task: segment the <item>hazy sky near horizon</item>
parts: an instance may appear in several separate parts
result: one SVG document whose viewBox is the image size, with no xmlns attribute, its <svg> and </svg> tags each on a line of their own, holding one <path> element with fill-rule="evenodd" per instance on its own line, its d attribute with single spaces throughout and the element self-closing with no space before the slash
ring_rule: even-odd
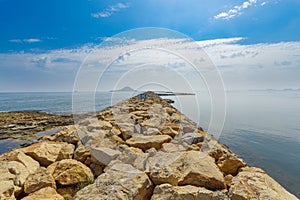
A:
<svg viewBox="0 0 300 200">
<path fill-rule="evenodd" d="M 48 0 L 44 1 L 32 0 L 0 0 L 0 91 L 72 91 L 76 75 L 79 68 L 90 53 L 94 51 L 98 45 L 121 32 L 137 28 L 150 27 L 157 27 L 171 29 L 182 33 L 193 39 L 205 52 L 222 76 L 225 88 L 230 89 L 300 88 L 300 0 L 212 0 L 208 1 L 190 0 L 185 1 L 181 0 L 106 0 Z M 122 70 L 115 70 L 109 72 L 103 84 L 102 90 L 109 90 L 116 86 L 121 87 L 120 81 L 116 84 Z M 182 82 L 174 82 L 170 80 L 178 75 L 171 76 L 168 70 L 164 72 L 170 76 L 162 76 L 161 78 L 169 79 L 172 86 L 180 88 Z M 132 87 L 139 87 L 138 82 L 123 78 L 127 80 L 126 84 Z M 181 62 L 175 62 L 169 65 L 177 69 L 181 66 Z M 147 64 L 147 59 L 141 54 L 135 55 Z M 136 45 L 142 44 L 133 37 L 132 43 Z M 188 52 L 193 53 L 193 49 L 186 48 Z M 122 59 L 126 66 L 131 64 Z M 142 73 L 143 69 L 132 71 Z M 124 69 L 123 65 L 117 64 L 120 68 Z M 153 45 L 150 40 L 146 45 Z M 187 81 L 193 77 L 186 76 Z M 140 77 L 131 75 L 127 77 Z M 136 59 L 131 61 L 137 63 Z"/>
</svg>

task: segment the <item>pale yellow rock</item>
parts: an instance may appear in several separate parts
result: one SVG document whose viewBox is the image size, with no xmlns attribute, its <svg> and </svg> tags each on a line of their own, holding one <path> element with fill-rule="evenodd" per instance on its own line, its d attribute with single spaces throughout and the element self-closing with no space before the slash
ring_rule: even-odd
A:
<svg viewBox="0 0 300 200">
<path fill-rule="evenodd" d="M 35 192 L 30 194 L 22 199 L 23 200 L 64 200 L 64 197 L 63 197 L 57 193 L 55 189 L 51 187 L 45 187 L 47 188 L 43 188 Z"/>
<path fill-rule="evenodd" d="M 161 133 L 164 135 L 168 135 L 174 138 L 177 134 L 178 136 L 178 131 L 173 130 L 171 127 L 166 126 L 161 129 Z"/>
<path fill-rule="evenodd" d="M 43 167 L 41 167 L 34 173 L 29 175 L 26 180 L 24 184 L 24 192 L 28 194 L 32 193 L 46 187 L 51 187 L 55 189 L 56 189 L 56 184 L 54 179 L 52 175 Z"/>
<path fill-rule="evenodd" d="M 168 200 L 172 199 L 181 200 L 197 200 L 195 199 L 204 200 L 229 200 L 229 199 L 226 195 L 219 191 L 214 192 L 214 191 L 209 190 L 202 187 L 198 187 L 190 185 L 182 186 L 173 186 L 169 184 L 162 184 L 155 187 L 151 200 Z"/>
<path fill-rule="evenodd" d="M 126 140 L 126 143 L 130 146 L 139 148 L 145 151 L 146 150 L 152 148 L 159 149 L 161 148 L 163 143 L 166 143 L 171 141 L 172 139 L 170 136 L 166 135 L 152 135 L 148 136 L 140 135 L 133 135 L 133 137 L 128 140 Z"/>
<path fill-rule="evenodd" d="M 75 160 L 70 159 L 66 159 L 54 163 L 50 165 L 47 169 L 50 174 L 52 174 L 52 175 L 57 182 L 62 185 L 75 185 L 79 184 L 82 186 L 84 186 L 93 182 L 93 174 L 91 170 L 86 166 L 80 162 Z"/>
<path fill-rule="evenodd" d="M 87 160 L 86 159 L 90 156 L 90 154 L 89 150 L 86 149 L 84 145 L 83 145 L 81 141 L 80 141 L 77 143 L 77 147 L 74 152 L 74 159 L 83 163 Z"/>
<path fill-rule="evenodd" d="M 30 147 L 23 148 L 22 151 L 40 163 L 40 165 L 45 166 L 45 167 L 56 161 L 60 160 L 58 159 L 72 158 L 73 153 L 72 148 L 74 152 L 74 145 L 63 142 L 41 142 L 28 146 Z"/>
<path fill-rule="evenodd" d="M 17 152 L 15 153 L 10 155 L 8 159 L 8 161 L 15 161 L 19 162 L 25 166 L 31 174 L 35 172 L 40 166 L 38 162 L 30 157 L 30 156 L 25 155 L 23 152 Z"/>
<path fill-rule="evenodd" d="M 109 199 L 130 200 L 128 199 L 137 200 L 143 200 L 150 199 L 151 193 L 152 195 L 153 186 L 151 181 L 145 173 L 136 169 L 130 165 L 126 164 L 118 163 L 111 167 L 104 173 L 99 176 L 96 180 L 94 184 L 88 186 L 82 189 L 74 196 L 74 200 L 91 199 Z"/>
<path fill-rule="evenodd" d="M 246 167 L 232 179 L 232 183 L 228 194 L 231 200 L 246 200 L 250 199 L 257 200 L 263 199 L 282 200 L 297 200 L 298 198 L 291 194 L 286 190 L 278 183 L 268 175 L 262 170 L 254 167 Z"/>
<path fill-rule="evenodd" d="M 225 188 L 224 178 L 218 167 L 215 164 L 214 159 L 207 155 L 198 151 L 186 151 L 188 152 L 176 153 L 165 153 L 161 152 L 156 154 L 154 157 L 150 157 L 148 163 L 150 171 L 150 176 L 152 180 L 156 185 L 166 183 L 168 183 L 175 186 L 180 185 L 189 185 L 200 186 L 205 187 L 209 189 L 221 189 Z"/>
<path fill-rule="evenodd" d="M 0 178 L 0 199 L 3 200 L 1 199 L 5 200 L 4 199 L 10 200 L 14 200 L 15 198 L 14 194 L 15 188 L 14 183 L 13 185 L 13 180 L 2 180 L 2 178 Z M 0 168 L 0 174 L 2 170 Z M 0 175 L 2 175 L 1 173 Z"/>
</svg>

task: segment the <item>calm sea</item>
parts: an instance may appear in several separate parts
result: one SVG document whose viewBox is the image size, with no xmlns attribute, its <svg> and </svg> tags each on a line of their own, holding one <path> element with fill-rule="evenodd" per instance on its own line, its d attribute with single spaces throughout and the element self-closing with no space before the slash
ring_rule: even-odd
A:
<svg viewBox="0 0 300 200">
<path fill-rule="evenodd" d="M 229 147 L 249 164 L 262 168 L 270 174 L 275 179 L 291 192 L 300 197 L 300 91 L 236 91 L 234 92 L 227 92 L 227 110 L 224 127 L 222 133 L 218 139 Z M 72 93 L 0 93 L 0 111 L 38 110 L 53 113 L 72 113 Z M 195 96 L 189 96 L 167 97 L 175 100 L 174 106 L 186 115 L 195 121 L 199 122 L 200 126 L 207 130 L 210 122 L 212 106 L 208 95 L 202 92 L 198 92 Z M 122 93 L 114 94 L 113 99 L 111 93 L 105 92 L 96 93 L 94 100 L 95 104 L 94 109 L 98 111 L 129 97 L 133 95 L 132 93 Z M 0 141 L 0 153 L 18 146 L 16 142 L 10 140 Z M 90 95 L 81 95 L 83 96 L 77 100 L 77 105 L 81 105 L 83 111 L 85 108 L 85 104 L 89 104 Z M 196 105 L 200 109 L 194 109 Z"/>
</svg>

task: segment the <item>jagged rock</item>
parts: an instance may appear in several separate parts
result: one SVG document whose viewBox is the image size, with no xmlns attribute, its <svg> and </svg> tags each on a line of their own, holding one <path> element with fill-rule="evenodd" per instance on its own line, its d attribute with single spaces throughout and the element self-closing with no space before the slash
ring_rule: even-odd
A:
<svg viewBox="0 0 300 200">
<path fill-rule="evenodd" d="M 122 162 L 123 163 L 130 164 L 134 167 L 139 170 L 144 171 L 146 170 L 145 165 L 146 167 L 146 162 L 148 158 L 148 157 L 152 155 L 151 153 L 144 153 L 141 149 L 132 147 L 129 147 L 125 145 L 121 145 L 123 146 L 120 146 L 120 150 L 122 153 L 122 154 L 118 156 L 117 160 Z"/>
<path fill-rule="evenodd" d="M 28 194 L 40 190 L 41 188 L 50 187 L 56 189 L 56 185 L 55 181 L 53 177 L 44 167 L 40 167 L 34 174 L 30 174 L 27 178 L 24 184 L 24 192 Z"/>
<path fill-rule="evenodd" d="M 66 159 L 54 163 L 48 166 L 47 170 L 54 178 L 59 184 L 64 185 L 76 185 L 81 186 L 81 187 L 91 183 L 94 179 L 92 171 L 86 166 L 80 162 L 75 160 L 70 159 Z"/>
<path fill-rule="evenodd" d="M 246 164 L 243 160 L 238 158 L 234 156 L 230 156 L 228 157 L 226 159 L 226 157 L 218 161 L 218 166 L 223 173 L 227 175 L 228 174 L 235 175 L 237 174 L 239 169 L 242 167 L 246 166 Z"/>
<path fill-rule="evenodd" d="M 159 135 L 162 133 L 158 130 L 160 129 L 150 127 L 148 128 L 144 131 L 143 132 L 144 135 Z"/>
<path fill-rule="evenodd" d="M 162 184 L 155 187 L 151 200 L 171 200 L 169 199 L 192 200 L 198 199 L 201 200 L 229 200 L 229 199 L 226 195 L 219 191 L 215 192 L 212 191 L 201 187 L 191 186 L 193 185 L 179 186 L 173 186 L 169 184 Z"/>
<path fill-rule="evenodd" d="M 178 131 L 173 130 L 171 127 L 167 126 L 166 126 L 161 129 L 161 133 L 164 135 L 168 135 L 172 137 L 173 139 L 177 134 L 178 136 Z"/>
<path fill-rule="evenodd" d="M 168 153 L 179 152 L 186 151 L 186 148 L 183 146 L 179 144 L 169 143 L 164 143 L 162 149 L 160 150 Z"/>
<path fill-rule="evenodd" d="M 38 162 L 30 157 L 30 156 L 25 155 L 23 152 L 14 152 L 14 153 L 9 155 L 7 158 L 8 161 L 15 161 L 19 162 L 25 166 L 28 170 L 30 174 L 34 173 L 40 166 Z"/>
<path fill-rule="evenodd" d="M 11 193 L 11 185 L 13 184 L 14 187 L 13 192 L 14 195 L 17 196 L 23 191 L 23 186 L 26 179 L 29 175 L 30 174 L 28 170 L 24 165 L 19 162 L 15 161 L 5 162 L 1 161 L 0 164 L 0 181 L 1 185 L 6 182 L 7 186 L 3 186 L 3 190 L 2 188 L 1 191 L 0 195 L 9 196 Z"/>
<path fill-rule="evenodd" d="M 129 199 L 140 200 L 149 199 L 152 193 L 153 186 L 151 181 L 145 173 L 136 169 L 130 165 L 126 164 L 118 163 L 109 168 L 106 172 L 100 175 L 95 181 L 95 183 L 88 186 L 82 189 L 74 196 L 74 200 L 87 199 Z"/>
<path fill-rule="evenodd" d="M 77 144 L 77 147 L 74 152 L 74 159 L 83 163 L 85 163 L 85 162 L 90 155 L 90 151 L 88 151 L 82 143 L 80 140 Z"/>
<path fill-rule="evenodd" d="M 62 142 L 41 142 L 32 145 L 23 149 L 22 149 L 24 153 L 28 155 L 39 162 L 40 164 L 41 165 L 46 167 L 52 163 L 59 160 L 68 158 L 72 158 L 74 150 L 74 145 Z"/>
<path fill-rule="evenodd" d="M 183 134 L 181 139 L 182 141 L 183 142 L 190 145 L 200 143 L 198 142 L 203 142 L 204 140 L 204 139 L 203 135 L 202 135 L 198 133 L 193 132 L 189 133 L 185 133 L 184 136 Z"/>
<path fill-rule="evenodd" d="M 218 142 L 217 141 L 212 139 L 208 136 L 207 135 L 208 140 L 207 138 L 202 146 L 201 150 L 207 153 L 214 158 L 218 166 L 222 172 L 226 175 L 228 174 L 235 175 L 239 172 L 237 171 L 242 167 L 246 166 L 246 164 L 243 160 L 239 158 L 232 152 L 226 147 L 222 145 Z"/>
<path fill-rule="evenodd" d="M 101 128 L 99 129 L 106 130 L 110 130 L 112 128 L 112 124 L 110 122 L 102 120 L 99 120 L 99 124 L 97 125 Z"/>
<path fill-rule="evenodd" d="M 180 185 L 192 185 L 205 187 L 209 189 L 221 189 L 225 188 L 224 179 L 222 174 L 216 165 L 213 158 L 212 158 L 206 154 L 196 151 L 186 151 L 188 152 L 176 153 L 168 153 L 158 152 L 154 157 L 150 157 L 148 163 L 150 170 L 150 176 L 152 180 L 156 185 L 164 183 L 168 183 L 175 186 Z"/>
<path fill-rule="evenodd" d="M 122 136 L 123 140 L 127 140 L 128 139 L 133 135 L 135 131 L 134 129 L 134 125 L 130 123 L 118 123 L 118 125 L 121 131 L 121 138 Z"/>
<path fill-rule="evenodd" d="M 30 194 L 22 199 L 23 200 L 64 200 L 64 198 L 60 195 L 58 194 L 54 188 L 50 187 L 45 187 L 47 188 L 43 188 L 35 192 Z"/>
<path fill-rule="evenodd" d="M 16 199 L 14 195 L 15 187 L 13 181 L 14 180 L 3 180 L 3 178 L 0 178 L 0 199 L 10 200 L 14 200 Z M 2 171 L 0 168 L 0 175 L 3 175 L 1 171 Z"/>
<path fill-rule="evenodd" d="M 65 187 L 57 189 L 57 193 L 61 195 L 65 200 L 73 200 L 73 196 L 75 196 L 75 195 L 80 189 L 80 188 L 69 186 L 71 187 Z"/>
<path fill-rule="evenodd" d="M 65 126 L 60 128 L 62 129 L 53 136 L 46 136 L 42 138 L 45 140 L 47 140 L 59 142 L 65 142 L 73 144 L 76 144 L 79 140 L 79 136 L 78 136 L 76 127 L 73 125 L 69 125 L 71 126 Z"/>
<path fill-rule="evenodd" d="M 102 147 L 94 147 L 96 148 L 92 148 L 90 152 L 91 152 L 91 156 L 99 162 L 99 163 L 103 165 L 107 165 L 113 160 L 117 158 L 120 153 L 119 151 L 110 148 Z"/>
<path fill-rule="evenodd" d="M 152 148 L 159 149 L 161 148 L 163 143 L 166 143 L 171 141 L 172 139 L 170 136 L 166 135 L 152 135 L 148 136 L 142 135 L 133 135 L 133 137 L 128 140 L 126 140 L 126 143 L 130 146 L 139 148 L 145 151 L 146 150 Z"/>
<path fill-rule="evenodd" d="M 254 167 L 246 167 L 232 179 L 232 183 L 228 194 L 231 200 L 237 200 L 260 199 L 284 200 L 297 200 L 298 198 L 291 194 L 287 191 L 273 179 L 269 176 L 262 170 Z"/>
</svg>

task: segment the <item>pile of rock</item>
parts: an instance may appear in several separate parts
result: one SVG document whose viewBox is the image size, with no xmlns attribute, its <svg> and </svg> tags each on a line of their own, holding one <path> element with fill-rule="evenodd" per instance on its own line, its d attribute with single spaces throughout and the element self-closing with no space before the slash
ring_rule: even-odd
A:
<svg viewBox="0 0 300 200">
<path fill-rule="evenodd" d="M 110 107 L 94 115 L 76 116 L 77 125 L 62 127 L 61 131 L 53 136 L 45 136 L 41 142 L 9 152 L 0 157 L 0 199 L 74 199 L 78 200 L 89 199 L 127 199 L 142 200 L 146 199 L 157 200 L 180 199 L 231 199 L 235 200 L 252 199 L 297 199 L 263 171 L 257 168 L 250 167 L 241 159 L 169 104 L 167 100 L 162 99 L 152 92 L 146 92 L 147 98 L 142 100 L 137 96 Z"/>
</svg>

